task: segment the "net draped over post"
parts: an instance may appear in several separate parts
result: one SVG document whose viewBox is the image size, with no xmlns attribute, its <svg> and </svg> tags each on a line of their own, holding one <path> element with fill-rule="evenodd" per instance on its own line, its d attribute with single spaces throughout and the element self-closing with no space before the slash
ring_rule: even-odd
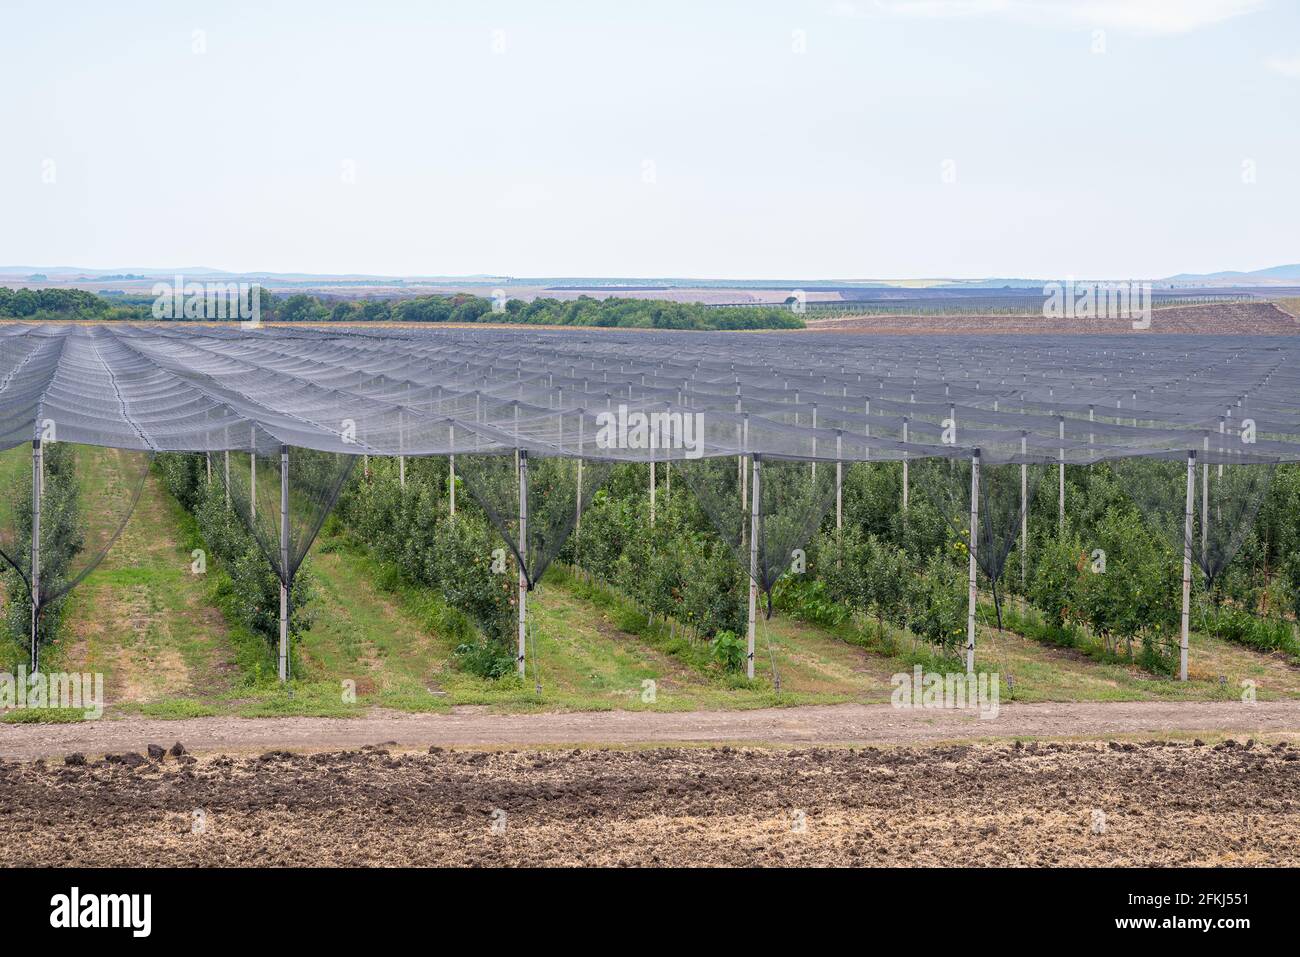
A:
<svg viewBox="0 0 1300 957">
<path fill-rule="evenodd" d="M 1300 461 L 1300 336 L 874 336 L 845 333 L 699 333 L 638 330 L 448 328 L 435 325 L 252 328 L 185 323 L 84 325 L 20 322 L 0 325 L 0 451 L 11 457 L 10 501 L 0 506 L 0 556 L 42 604 L 57 598 L 94 567 L 125 524 L 155 452 L 229 452 L 230 468 L 213 469 L 283 584 L 291 580 L 357 456 L 411 458 L 455 455 L 455 469 L 514 550 L 529 586 L 538 580 L 614 462 L 651 462 L 676 467 L 737 557 L 767 592 L 834 502 L 835 476 L 850 462 L 900 462 L 961 530 L 960 507 L 975 449 L 981 462 L 977 563 L 995 584 L 1021 524 L 1020 468 L 1058 474 L 1062 504 L 1068 467 L 1110 461 L 1144 513 L 1213 581 L 1246 538 L 1276 463 Z M 75 496 L 81 512 L 58 507 L 64 468 L 83 476 Z M 1193 458 L 1200 490 L 1190 507 L 1186 463 Z M 530 480 L 522 497 L 517 460 L 529 461 Z"/>
</svg>

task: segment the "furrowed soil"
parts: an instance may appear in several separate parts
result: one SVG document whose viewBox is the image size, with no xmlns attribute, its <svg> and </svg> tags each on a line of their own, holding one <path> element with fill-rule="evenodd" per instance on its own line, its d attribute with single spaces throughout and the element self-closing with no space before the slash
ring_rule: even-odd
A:
<svg viewBox="0 0 1300 957">
<path fill-rule="evenodd" d="M 259 865 L 695 866 L 914 865 L 965 866 L 1091 865 L 1300 865 L 1300 749 L 1287 743 L 1224 742 L 1214 747 L 1155 741 L 879 749 L 688 749 L 393 753 L 382 747 L 301 755 L 278 751 L 255 757 L 167 757 L 76 765 L 0 764 L 0 865 Z"/>
</svg>

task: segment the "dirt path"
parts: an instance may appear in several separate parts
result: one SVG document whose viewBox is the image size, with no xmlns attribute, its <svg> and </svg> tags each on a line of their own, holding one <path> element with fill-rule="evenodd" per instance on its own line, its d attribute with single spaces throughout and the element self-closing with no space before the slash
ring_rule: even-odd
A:
<svg viewBox="0 0 1300 957">
<path fill-rule="evenodd" d="M 777 744 L 921 744 L 953 740 L 1032 738 L 1105 738 L 1121 735 L 1162 735 L 1170 733 L 1300 734 L 1300 702 L 1278 701 L 1249 704 L 1174 702 L 1007 704 L 995 719 L 981 720 L 974 712 L 894 709 L 890 706 L 850 704 L 742 711 L 696 712 L 588 712 L 528 714 L 492 714 L 464 708 L 450 714 L 412 714 L 377 711 L 362 719 L 209 717 L 168 721 L 142 718 L 50 725 L 0 725 L 0 758 L 28 760 L 79 751 L 90 755 L 126 751 L 144 751 L 147 743 L 169 744 L 178 740 L 195 752 L 255 750 L 271 748 L 315 750 L 394 742 L 403 747 L 452 746 L 504 746 L 713 742 Z"/>
</svg>

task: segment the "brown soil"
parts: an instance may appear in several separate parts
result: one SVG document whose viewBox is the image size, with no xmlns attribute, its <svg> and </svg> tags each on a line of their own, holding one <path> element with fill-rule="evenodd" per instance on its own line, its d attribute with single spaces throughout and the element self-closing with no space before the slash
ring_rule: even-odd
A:
<svg viewBox="0 0 1300 957">
<path fill-rule="evenodd" d="M 1003 704 L 996 719 L 979 719 L 973 711 L 896 709 L 888 705 L 848 704 L 740 711 L 682 712 L 617 711 L 526 714 L 489 713 L 483 708 L 456 708 L 452 714 L 379 712 L 358 719 L 217 717 L 165 720 L 134 717 L 67 724 L 0 724 L 0 758 L 15 759 L 58 758 L 73 750 L 93 755 L 131 750 L 143 751 L 147 744 L 182 740 L 192 752 L 249 751 L 276 748 L 306 749 L 352 748 L 392 740 L 405 747 L 452 746 L 548 746 L 582 744 L 713 743 L 759 743 L 783 745 L 910 745 L 939 742 L 1027 738 L 1098 738 L 1119 735 L 1144 735 L 1240 733 L 1300 736 L 1300 701 L 1282 700 L 1247 704 L 1232 702 L 1140 702 Z"/>
<path fill-rule="evenodd" d="M 255 757 L 166 758 L 133 768 L 121 763 L 0 765 L 0 866 L 29 865 L 941 865 L 1300 865 L 1300 750 L 1284 742 L 1269 746 L 1250 742 L 1204 746 L 1163 742 L 951 746 L 928 749 L 693 749 L 392 753 L 383 748 L 299 755 L 278 751 Z"/>
<path fill-rule="evenodd" d="M 1268 302 L 1177 306 L 1153 309 L 1150 329 L 1136 332 L 1128 319 L 1052 319 L 1031 315 L 965 316 L 951 315 L 873 315 L 810 319 L 806 323 L 809 330 L 820 331 L 889 334 L 1142 334 L 1157 333 L 1239 335 L 1300 335 L 1300 321 Z"/>
</svg>

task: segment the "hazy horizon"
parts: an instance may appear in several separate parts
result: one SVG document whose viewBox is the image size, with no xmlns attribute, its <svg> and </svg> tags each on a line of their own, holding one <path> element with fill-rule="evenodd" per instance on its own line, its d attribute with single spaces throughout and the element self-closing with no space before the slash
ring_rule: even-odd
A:
<svg viewBox="0 0 1300 957">
<path fill-rule="evenodd" d="M 63 16 L 22 0 L 0 12 L 0 80 L 12 91 L 8 121 L 17 135 L 0 156 L 0 196 L 8 226 L 0 235 L 0 263 L 125 270 L 132 263 L 188 263 L 218 270 L 336 275 L 898 280 L 948 278 L 1143 277 L 1258 269 L 1294 262 L 1300 135 L 1292 119 L 1300 108 L 1300 7 L 1262 0 L 1193 0 L 1186 2 L 920 0 L 692 5 L 673 1 L 631 10 L 574 1 L 542 8 L 512 0 L 476 5 L 289 3 L 265 11 L 244 3 L 136 4 L 128 11 L 75 2 Z"/>
</svg>

